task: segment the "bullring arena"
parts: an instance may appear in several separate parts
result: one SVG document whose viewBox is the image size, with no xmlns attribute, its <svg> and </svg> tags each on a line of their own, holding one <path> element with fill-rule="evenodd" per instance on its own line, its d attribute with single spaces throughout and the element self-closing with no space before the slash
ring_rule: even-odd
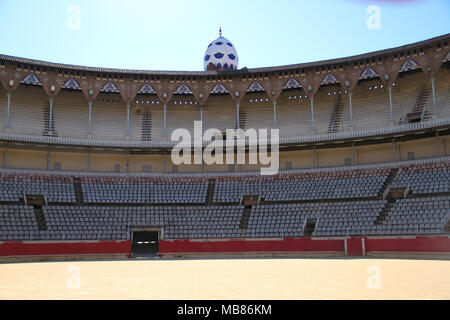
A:
<svg viewBox="0 0 450 320">
<path fill-rule="evenodd" d="M 222 34 L 209 45 L 204 57 L 204 72 L 141 71 L 73 66 L 0 55 L 0 262 L 0 299 L 400 299 L 449 299 L 450 215 L 450 34 L 420 42 L 352 57 L 286 66 L 239 70 L 237 50 Z M 173 139 L 173 132 L 182 128 L 194 137 L 194 122 L 202 123 L 201 135 L 210 128 L 217 129 L 211 141 L 222 147 L 230 138 L 226 130 L 279 129 L 278 145 L 270 134 L 269 155 L 278 159 L 279 168 L 275 174 L 261 175 L 268 163 L 250 161 L 258 150 L 256 140 L 244 139 L 243 149 L 234 144 L 231 151 L 244 150 L 244 157 L 232 156 L 232 164 L 214 149 L 215 163 L 195 162 L 195 148 L 183 148 L 182 155 L 193 163 L 174 163 L 172 151 L 179 141 Z M 209 144 L 203 140 L 196 148 L 207 150 Z"/>
<path fill-rule="evenodd" d="M 202 260 L 125 261 L 83 262 L 47 262 L 23 264 L 1 264 L 0 299 L 56 299 L 73 300 L 86 299 L 122 299 L 139 300 L 143 299 L 194 300 L 231 300 L 265 300 L 358 299 L 437 299 L 448 300 L 450 296 L 450 276 L 448 270 L 448 261 L 429 260 L 366 259 L 230 259 Z"/>
</svg>

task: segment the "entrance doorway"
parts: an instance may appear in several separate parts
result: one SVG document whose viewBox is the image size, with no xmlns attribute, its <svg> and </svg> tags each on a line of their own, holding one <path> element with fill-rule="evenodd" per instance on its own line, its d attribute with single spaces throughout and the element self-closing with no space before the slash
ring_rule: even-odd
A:
<svg viewBox="0 0 450 320">
<path fill-rule="evenodd" d="M 148 256 L 156 256 L 159 252 L 159 231 L 134 231 L 132 241 L 131 252 L 133 256 L 139 255 Z"/>
</svg>

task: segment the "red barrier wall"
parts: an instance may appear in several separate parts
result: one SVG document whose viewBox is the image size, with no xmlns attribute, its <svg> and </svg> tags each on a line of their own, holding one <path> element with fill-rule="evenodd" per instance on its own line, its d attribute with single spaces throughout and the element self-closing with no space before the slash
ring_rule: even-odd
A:
<svg viewBox="0 0 450 320">
<path fill-rule="evenodd" d="M 366 252 L 427 252 L 431 253 L 438 252 L 446 252 L 450 253 L 450 238 L 447 236 L 423 237 L 418 236 L 418 237 L 406 239 L 376 239 L 366 238 L 365 244 Z"/>
<path fill-rule="evenodd" d="M 192 241 L 186 240 L 160 241 L 160 254 L 177 253 L 233 253 L 256 252 L 305 252 L 309 251 L 316 252 L 322 251 L 337 252 L 344 252 L 344 244 L 343 240 L 313 240 L 309 238 L 303 238 L 299 239 L 269 240 L 256 241 L 254 240 L 240 240 L 218 241 Z"/>
<path fill-rule="evenodd" d="M 345 252 L 344 240 L 316 240 L 308 238 L 303 238 L 299 239 L 269 240 L 262 241 L 246 240 L 214 241 L 192 241 L 186 240 L 160 241 L 160 254 L 189 253 L 214 253 L 277 252 L 304 252 L 313 251 L 318 252 L 322 251 L 335 252 Z M 363 247 L 362 237 L 354 237 L 347 239 L 347 252 L 349 256 L 363 256 L 368 252 L 420 252 L 433 253 L 437 252 L 450 253 L 450 238 L 446 236 L 435 236 L 433 237 L 420 237 L 403 239 L 399 238 L 379 239 L 381 238 L 365 238 Z"/>
<path fill-rule="evenodd" d="M 363 251 L 362 240 L 364 238 L 360 237 L 353 237 L 347 239 L 347 254 L 350 256 L 362 256 L 364 255 Z"/>
<path fill-rule="evenodd" d="M 160 254 L 195 253 L 267 253 L 272 252 L 276 253 L 289 252 L 344 252 L 344 240 L 318 240 L 307 238 L 271 240 L 248 240 L 202 241 L 180 240 L 169 241 L 165 240 L 160 241 Z M 12 242 L 0 243 L 0 256 L 39 256 L 62 255 L 85 255 L 130 254 L 131 241 L 101 241 L 99 242 L 50 242 L 46 243 Z M 450 253 L 450 238 L 446 236 L 432 236 L 434 237 L 397 238 L 365 238 L 365 252 L 401 252 Z M 349 256 L 363 256 L 362 237 L 347 238 L 347 251 Z"/>
<path fill-rule="evenodd" d="M 77 255 L 100 254 L 130 254 L 131 241 L 100 241 L 98 242 L 72 242 L 68 243 L 60 242 L 42 243 L 12 242 L 8 242 L 0 244 L 0 256 L 39 256 L 62 255 Z"/>
</svg>

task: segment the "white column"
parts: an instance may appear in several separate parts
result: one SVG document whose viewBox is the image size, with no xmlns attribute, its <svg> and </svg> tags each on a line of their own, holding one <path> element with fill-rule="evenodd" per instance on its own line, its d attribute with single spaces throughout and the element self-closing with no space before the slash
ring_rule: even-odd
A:
<svg viewBox="0 0 450 320">
<path fill-rule="evenodd" d="M 353 93 L 349 92 L 349 117 L 350 127 L 353 127 L 352 110 L 352 94 Z"/>
<path fill-rule="evenodd" d="M 277 102 L 275 99 L 273 102 L 273 123 L 274 123 L 273 127 L 276 128 L 277 128 Z"/>
<path fill-rule="evenodd" d="M 435 117 L 437 117 L 437 106 L 436 102 L 435 87 L 435 79 L 433 76 L 431 79 L 432 89 L 433 105 L 433 112 Z"/>
<path fill-rule="evenodd" d="M 167 136 L 167 117 L 166 119 L 167 113 L 167 105 L 168 104 L 164 103 L 163 108 L 163 137 L 166 138 Z"/>
<path fill-rule="evenodd" d="M 240 104 L 238 101 L 236 104 L 236 128 L 239 129 L 240 127 L 240 115 L 239 117 L 240 109 Z"/>
<path fill-rule="evenodd" d="M 11 92 L 8 92 L 7 95 L 7 115 L 6 124 L 6 128 L 10 128 L 10 110 L 11 98 L 11 94 L 12 96 Z"/>
<path fill-rule="evenodd" d="M 53 134 L 52 126 L 53 118 L 53 98 L 50 98 L 49 121 L 49 134 Z"/>
<path fill-rule="evenodd" d="M 89 104 L 89 110 L 88 127 L 88 134 L 92 134 L 92 103 L 93 105 L 92 101 L 89 101 L 88 106 Z"/>
<path fill-rule="evenodd" d="M 126 135 L 127 137 L 130 136 L 130 103 L 127 103 L 127 120 L 126 131 Z"/>
<path fill-rule="evenodd" d="M 361 239 L 362 243 L 362 255 L 364 256 L 366 255 L 365 250 L 366 252 L 365 247 L 365 237 L 364 237 Z"/>
<path fill-rule="evenodd" d="M 392 85 L 390 85 L 388 86 L 389 98 L 389 119 L 390 123 L 393 123 L 393 113 L 392 96 Z"/>
</svg>

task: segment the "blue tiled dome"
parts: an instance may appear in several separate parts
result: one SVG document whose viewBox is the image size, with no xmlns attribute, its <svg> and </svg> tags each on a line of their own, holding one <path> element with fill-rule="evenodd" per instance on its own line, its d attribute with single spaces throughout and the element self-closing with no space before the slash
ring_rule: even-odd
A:
<svg viewBox="0 0 450 320">
<path fill-rule="evenodd" d="M 229 40 L 221 36 L 215 39 L 209 44 L 207 49 L 205 53 L 203 62 L 205 71 L 209 69 L 210 64 L 213 64 L 216 69 L 227 70 L 238 70 L 238 56 L 236 50 L 233 45 Z"/>
</svg>

